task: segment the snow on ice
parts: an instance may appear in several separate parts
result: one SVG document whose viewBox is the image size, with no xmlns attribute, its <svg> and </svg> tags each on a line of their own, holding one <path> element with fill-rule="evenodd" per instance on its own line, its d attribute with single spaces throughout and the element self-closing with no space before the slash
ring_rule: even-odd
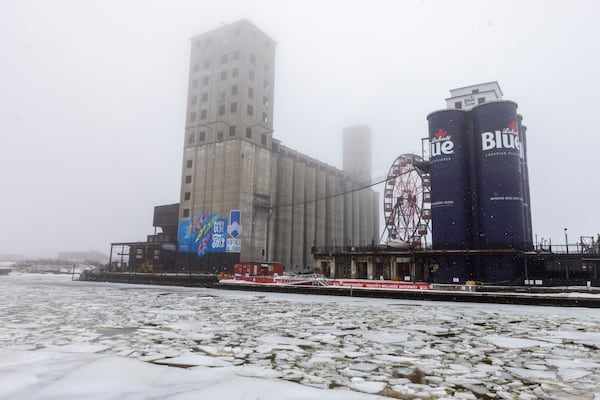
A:
<svg viewBox="0 0 600 400">
<path fill-rule="evenodd" d="M 600 400 L 600 310 L 571 308 L 445 303 L 219 291 L 211 289 L 140 286 L 70 281 L 70 277 L 41 275 L 12 274 L 0 278 L 3 301 L 0 311 L 0 399 L 197 399 L 373 399 L 380 398 L 467 399 L 485 398 L 516 399 L 581 399 Z"/>
</svg>

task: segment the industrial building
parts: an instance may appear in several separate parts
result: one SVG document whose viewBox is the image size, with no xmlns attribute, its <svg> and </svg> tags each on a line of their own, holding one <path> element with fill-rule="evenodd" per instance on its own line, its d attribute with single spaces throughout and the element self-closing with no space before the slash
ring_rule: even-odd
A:
<svg viewBox="0 0 600 400">
<path fill-rule="evenodd" d="M 600 237 L 581 237 L 579 242 L 562 246 L 533 243 L 527 155 L 527 130 L 514 102 L 505 100 L 497 81 L 450 90 L 446 108 L 427 115 L 428 129 L 423 155 L 402 154 L 392 163 L 385 184 L 382 210 L 389 241 L 379 244 L 379 194 L 371 189 L 371 132 L 369 126 L 359 125 L 343 129 L 343 169 L 338 169 L 287 147 L 273 136 L 275 41 L 245 19 L 194 37 L 191 41 L 190 71 L 179 203 L 154 208 L 154 232 L 145 242 L 111 243 L 110 266 L 111 271 L 167 272 L 184 270 L 190 272 L 232 273 L 234 263 L 281 263 L 287 271 L 314 271 L 327 278 L 406 281 L 464 285 L 468 282 L 504 285 L 600 285 Z"/>
<path fill-rule="evenodd" d="M 328 245 L 362 246 L 376 243 L 379 238 L 379 195 L 371 189 L 371 131 L 363 125 L 346 129 L 344 133 L 344 169 L 339 169 L 287 147 L 273 136 L 275 56 L 276 42 L 247 19 L 209 31 L 191 38 L 191 48 L 181 181 L 180 203 L 171 205 L 168 221 L 156 221 L 165 209 L 155 210 L 155 226 L 162 229 L 143 243 L 114 243 L 113 247 L 117 264 L 125 263 L 127 269 L 164 269 L 186 267 L 209 272 L 230 271 L 234 263 L 240 261 L 281 262 L 288 269 L 307 270 L 315 267 L 311 248 Z M 177 219 L 171 212 L 177 206 Z"/>
<path fill-rule="evenodd" d="M 451 97 L 446 98 L 447 109 L 458 109 L 469 110 L 478 105 L 488 102 L 502 99 L 503 93 L 497 81 L 493 81 L 486 83 L 471 85 L 450 90 Z"/>
<path fill-rule="evenodd" d="M 394 242 L 393 246 L 374 246 L 362 248 L 319 248 L 314 252 L 320 268 L 329 278 L 387 279 L 417 282 L 424 281 L 445 284 L 463 284 L 469 282 L 528 285 L 567 284 L 580 285 L 596 285 L 600 282 L 598 274 L 600 267 L 599 238 L 582 237 L 578 243 L 561 246 L 544 246 L 534 243 L 533 238 L 527 156 L 527 131 L 515 102 L 503 100 L 503 94 L 497 81 L 450 90 L 452 96 L 446 99 L 447 108 L 428 114 L 428 137 L 424 139 L 428 149 L 423 155 L 403 154 L 393 163 L 388 174 L 384 198 L 384 210 L 388 235 Z M 430 229 L 431 247 L 423 243 Z"/>
</svg>

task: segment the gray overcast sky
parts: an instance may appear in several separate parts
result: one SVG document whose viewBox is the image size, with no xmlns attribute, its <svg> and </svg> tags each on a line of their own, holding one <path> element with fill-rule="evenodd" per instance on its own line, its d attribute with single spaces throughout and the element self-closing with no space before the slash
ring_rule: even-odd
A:
<svg viewBox="0 0 600 400">
<path fill-rule="evenodd" d="M 600 3 L 593 1 L 282 1 L 102 0 L 4 0 L 0 2 L 0 223 L 0 254 L 55 256 L 58 251 L 97 250 L 108 253 L 110 242 L 143 240 L 152 230 L 153 206 L 178 202 L 189 57 L 189 37 L 246 17 L 277 41 L 274 135 L 288 146 L 340 168 L 342 127 L 365 122 L 373 128 L 373 176 L 384 175 L 398 154 L 420 151 L 421 138 L 427 135 L 427 113 L 444 107 L 449 89 L 492 80 L 498 80 L 506 98 L 516 101 L 527 125 L 534 234 L 564 244 L 563 228 L 568 228 L 570 242 L 580 235 L 595 235 L 600 231 L 599 136 L 597 132 L 600 59 Z"/>
</svg>

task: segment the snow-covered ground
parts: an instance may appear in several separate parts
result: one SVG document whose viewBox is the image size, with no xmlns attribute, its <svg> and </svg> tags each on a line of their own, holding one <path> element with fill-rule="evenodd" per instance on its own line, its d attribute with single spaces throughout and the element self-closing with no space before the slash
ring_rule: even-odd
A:
<svg viewBox="0 0 600 400">
<path fill-rule="evenodd" d="M 370 399 L 381 398 L 464 399 L 487 398 L 516 399 L 600 399 L 600 310 L 590 309 L 445 303 L 265 293 L 233 292 L 208 289 L 127 285 L 71 281 L 69 276 L 12 274 L 0 278 L 0 398 L 5 399 L 274 399 Z"/>
</svg>

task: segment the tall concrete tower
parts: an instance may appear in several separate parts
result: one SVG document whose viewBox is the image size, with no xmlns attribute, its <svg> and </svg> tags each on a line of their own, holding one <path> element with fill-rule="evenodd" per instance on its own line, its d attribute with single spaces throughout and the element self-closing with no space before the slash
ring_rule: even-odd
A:
<svg viewBox="0 0 600 400">
<path fill-rule="evenodd" d="M 343 135 L 343 168 L 344 172 L 361 183 L 366 183 L 371 181 L 372 177 L 372 165 L 371 130 L 369 126 L 365 125 L 357 125 L 350 127 L 344 128 Z"/>
<path fill-rule="evenodd" d="M 350 191 L 344 198 L 344 231 L 346 240 L 360 245 L 368 245 L 376 242 L 378 235 L 378 224 L 373 224 L 373 220 L 377 220 L 379 215 L 378 210 L 378 193 L 366 190 L 355 191 L 355 189 L 369 185 L 372 179 L 372 165 L 371 128 L 365 124 L 343 128 L 343 171 L 349 177 L 346 188 Z M 364 207 L 371 208 L 368 212 Z"/>
<path fill-rule="evenodd" d="M 276 43 L 248 20 L 241 20 L 191 38 L 191 50 L 180 200 L 179 229 L 180 252 L 192 252 L 191 248 L 182 245 L 182 234 L 201 221 L 203 215 L 217 214 L 222 217 L 228 217 L 231 210 L 239 210 L 241 217 L 240 223 L 243 234 L 239 235 L 241 250 L 241 258 L 246 260 L 259 259 L 264 251 L 266 238 L 265 223 L 255 224 L 260 213 L 267 213 L 268 209 L 259 209 L 261 201 L 268 204 L 270 189 L 270 151 L 272 142 L 275 47 Z"/>
<path fill-rule="evenodd" d="M 237 261 L 250 262 L 280 261 L 288 268 L 315 268 L 312 249 L 317 247 L 356 246 L 373 243 L 377 239 L 378 217 L 375 207 L 376 195 L 370 188 L 358 192 L 354 189 L 371 180 L 371 155 L 370 130 L 367 126 L 348 128 L 344 142 L 345 153 L 349 155 L 344 172 L 287 147 L 272 137 L 275 51 L 275 42 L 249 21 L 242 20 L 191 38 L 191 54 L 177 235 L 180 264 L 196 266 L 213 271 L 223 271 Z"/>
</svg>

